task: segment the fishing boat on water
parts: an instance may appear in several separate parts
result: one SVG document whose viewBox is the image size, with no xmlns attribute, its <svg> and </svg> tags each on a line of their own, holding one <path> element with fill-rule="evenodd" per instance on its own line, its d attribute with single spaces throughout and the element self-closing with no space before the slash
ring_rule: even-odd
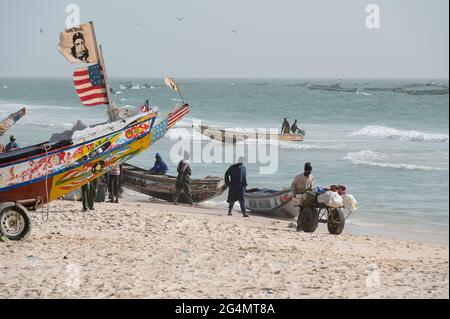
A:
<svg viewBox="0 0 450 319">
<path fill-rule="evenodd" d="M 117 108 L 110 96 L 109 84 L 101 48 L 96 42 L 93 21 L 61 32 L 59 49 L 70 63 L 89 63 L 89 65 L 76 70 L 73 75 L 75 88 L 84 106 L 107 105 L 108 121 L 87 127 L 79 121 L 71 130 L 53 135 L 47 142 L 0 154 L 0 238 L 7 238 L 11 240 L 19 240 L 24 238 L 30 233 L 31 224 L 27 209 L 36 209 L 43 204 L 48 203 L 67 194 L 110 171 L 113 166 L 122 164 L 140 153 L 161 138 L 163 134 L 189 111 L 187 103 L 175 108 L 160 125 L 160 132 L 154 132 L 154 126 L 158 113 L 153 111 L 146 105 L 140 106 L 134 111 Z M 79 39 L 83 38 L 86 49 L 81 51 L 72 50 L 72 42 L 74 38 Z M 167 77 L 169 82 L 176 88 L 175 82 Z"/>
<path fill-rule="evenodd" d="M 311 90 L 319 90 L 328 91 L 341 92 L 345 92 L 352 93 L 357 91 L 357 88 L 349 88 L 341 87 L 343 86 L 339 83 L 335 83 L 337 84 L 327 85 L 320 85 L 312 84 L 308 86 L 308 89 Z"/>
<path fill-rule="evenodd" d="M 176 176 L 167 175 L 156 175 L 150 174 L 147 170 L 128 164 L 123 164 L 123 174 L 122 185 L 127 188 L 158 199 L 172 202 L 175 191 Z M 193 179 L 191 182 L 191 193 L 193 201 L 198 203 L 209 200 L 222 194 L 227 188 L 223 179 L 219 177 L 208 176 L 200 179 Z M 183 192 L 179 200 L 182 203 L 188 203 L 188 202 Z"/>
<path fill-rule="evenodd" d="M 246 131 L 227 130 L 220 128 L 216 128 L 205 125 L 193 125 L 193 128 L 200 132 L 204 135 L 210 138 L 224 143 L 228 142 L 231 143 L 235 143 L 244 141 L 249 140 L 265 140 L 276 139 L 282 141 L 287 141 L 291 142 L 304 140 L 305 132 L 304 130 L 300 130 L 300 132 L 295 134 L 293 133 L 280 133 L 272 134 L 268 132 L 260 133 L 255 131 L 251 132 L 252 131 L 244 132 Z"/>
<path fill-rule="evenodd" d="M 298 216 L 299 211 L 298 207 L 295 207 L 292 199 L 292 192 L 290 189 L 282 190 L 275 190 L 263 188 L 254 188 L 246 190 L 245 201 L 247 209 L 253 213 L 269 216 L 276 217 L 293 218 Z"/>
</svg>

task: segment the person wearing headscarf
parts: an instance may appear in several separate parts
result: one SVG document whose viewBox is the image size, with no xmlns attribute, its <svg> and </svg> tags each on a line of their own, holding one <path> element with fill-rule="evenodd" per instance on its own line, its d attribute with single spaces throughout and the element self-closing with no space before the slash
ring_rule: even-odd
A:
<svg viewBox="0 0 450 319">
<path fill-rule="evenodd" d="M 244 158 L 240 157 L 237 163 L 230 166 L 226 172 L 224 177 L 226 185 L 229 187 L 228 194 L 227 202 L 229 202 L 228 215 L 232 215 L 232 210 L 236 201 L 239 201 L 241 210 L 243 217 L 248 217 L 246 212 L 245 201 L 245 190 L 247 185 L 246 174 L 246 169 L 244 165 Z"/>
<path fill-rule="evenodd" d="M 175 188 L 176 188 L 173 200 L 174 204 L 177 205 L 181 192 L 183 192 L 188 202 L 188 204 L 193 205 L 193 200 L 191 195 L 190 184 L 190 177 L 192 173 L 189 163 L 187 151 L 184 154 L 184 159 L 180 161 L 177 167 L 177 171 L 178 173 L 176 181 Z"/>
<path fill-rule="evenodd" d="M 153 167 L 151 168 L 149 172 L 150 174 L 159 175 L 163 175 L 167 173 L 168 171 L 169 170 L 167 165 L 163 160 L 159 153 L 155 153 L 157 154 L 155 156 L 156 160 Z"/>
</svg>

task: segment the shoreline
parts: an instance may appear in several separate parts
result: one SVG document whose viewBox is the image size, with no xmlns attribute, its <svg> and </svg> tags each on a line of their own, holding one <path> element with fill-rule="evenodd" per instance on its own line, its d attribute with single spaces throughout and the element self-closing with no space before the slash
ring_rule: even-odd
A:
<svg viewBox="0 0 450 319">
<path fill-rule="evenodd" d="M 94 211 L 82 212 L 80 202 L 58 201 L 50 204 L 49 220 L 44 224 L 46 210 L 31 213 L 33 231 L 25 242 L 0 242 L 0 298 L 448 298 L 448 246 L 369 236 L 354 235 L 346 232 L 338 236 L 330 235 L 322 226 L 313 234 L 299 232 L 287 227 L 288 221 L 272 219 L 253 215 L 247 219 L 237 213 L 227 217 L 225 211 L 201 207 L 144 202 L 138 197 L 125 195 L 120 204 L 96 203 Z"/>
</svg>

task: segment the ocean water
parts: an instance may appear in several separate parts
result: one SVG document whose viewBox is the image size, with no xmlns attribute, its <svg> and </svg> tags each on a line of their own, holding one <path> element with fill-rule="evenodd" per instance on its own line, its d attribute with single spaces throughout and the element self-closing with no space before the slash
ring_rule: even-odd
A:
<svg viewBox="0 0 450 319">
<path fill-rule="evenodd" d="M 191 113 L 174 128 L 165 137 L 131 162 L 146 168 L 152 167 L 155 152 L 160 152 L 174 173 L 177 162 L 171 162 L 169 154 L 178 143 L 196 139 L 204 147 L 212 142 L 206 137 L 200 139 L 192 133 L 191 125 L 194 120 L 201 120 L 203 124 L 232 128 L 281 128 L 282 118 L 298 119 L 300 127 L 306 130 L 305 142 L 280 142 L 277 148 L 279 169 L 271 175 L 260 174 L 260 163 L 247 163 L 249 186 L 279 189 L 289 186 L 294 176 L 302 172 L 305 161 L 312 162 L 317 185 L 345 184 L 348 190 L 358 200 L 359 208 L 348 219 L 348 231 L 360 234 L 377 235 L 444 243 L 448 243 L 449 195 L 449 96 L 417 96 L 386 92 L 368 92 L 346 93 L 309 90 L 299 84 L 306 82 L 332 84 L 333 80 L 209 79 L 177 79 L 184 97 L 191 107 Z M 52 133 L 69 129 L 79 118 L 89 125 L 106 120 L 105 108 L 101 106 L 88 108 L 81 105 L 75 93 L 71 79 L 22 79 L 0 78 L 0 114 L 2 118 L 25 105 L 29 113 L 8 132 L 16 135 L 21 146 L 39 143 L 48 139 Z M 158 106 L 162 114 L 181 101 L 178 94 L 165 87 L 162 79 L 112 79 L 112 85 L 119 93 L 112 96 L 119 106 L 136 106 L 148 98 L 151 105 Z M 192 163 L 193 177 L 223 174 L 229 163 L 197 163 Z M 393 87 L 418 81 L 410 80 L 368 80 L 373 87 Z M 205 204 L 211 206 L 224 207 L 225 194 Z M 135 84 L 132 89 L 120 89 L 120 82 L 131 81 Z M 365 81 L 346 79 L 345 86 Z M 233 146 L 218 147 L 223 150 L 232 151 Z M 152 86 L 148 89 L 142 88 L 145 82 Z M 6 143 L 7 136 L 1 142 Z M 443 84 L 448 82 L 434 81 Z"/>
</svg>

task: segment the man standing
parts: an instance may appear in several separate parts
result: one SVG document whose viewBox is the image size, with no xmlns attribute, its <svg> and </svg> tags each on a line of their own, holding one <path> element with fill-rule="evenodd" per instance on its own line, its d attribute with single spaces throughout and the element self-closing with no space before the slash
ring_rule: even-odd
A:
<svg viewBox="0 0 450 319">
<path fill-rule="evenodd" d="M 284 120 L 282 126 L 281 133 L 283 134 L 287 133 L 288 134 L 290 133 L 290 129 L 291 129 L 290 125 L 287 119 L 288 118 L 284 118 Z"/>
<path fill-rule="evenodd" d="M 83 211 L 89 210 L 93 210 L 94 208 L 94 203 L 96 198 L 97 190 L 97 186 L 98 182 L 96 178 L 87 183 L 82 186 L 81 189 L 82 197 Z"/>
<path fill-rule="evenodd" d="M 314 177 L 311 173 L 312 171 L 312 167 L 311 163 L 307 162 L 304 166 L 304 173 L 296 176 L 293 181 L 291 185 L 291 189 L 294 196 L 298 194 L 300 194 L 308 190 L 312 190 L 314 187 Z"/>
<path fill-rule="evenodd" d="M 186 198 L 187 198 L 188 204 L 193 205 L 193 202 L 190 190 L 190 181 L 191 169 L 189 163 L 187 154 L 185 152 L 185 158 L 178 163 L 177 170 L 178 173 L 176 181 L 176 188 L 173 200 L 174 204 L 177 205 L 178 201 L 181 191 L 183 191 Z"/>
<path fill-rule="evenodd" d="M 5 152 L 7 152 L 19 149 L 20 147 L 16 142 L 16 137 L 13 135 L 11 135 L 10 138 L 10 142 L 6 145 L 5 150 Z"/>
<path fill-rule="evenodd" d="M 311 173 L 312 171 L 312 167 L 311 163 L 307 162 L 304 166 L 304 173 L 296 176 L 293 181 L 291 185 L 291 189 L 294 198 L 297 194 L 301 194 L 314 188 L 314 177 Z M 300 212 L 298 216 L 297 227 L 297 231 L 301 230 L 300 224 L 301 214 Z"/>
<path fill-rule="evenodd" d="M 244 196 L 245 198 L 245 189 L 247 185 L 246 176 L 246 169 L 244 165 L 244 158 L 240 156 L 238 163 L 231 165 L 228 169 L 225 174 L 225 184 L 229 187 L 228 196 L 227 202 L 229 203 L 228 215 L 232 215 L 232 210 L 236 201 L 239 201 L 241 210 L 243 217 L 248 217 L 246 210 Z"/>
<path fill-rule="evenodd" d="M 116 165 L 114 165 L 111 170 L 108 174 L 108 187 L 109 199 L 111 203 L 119 203 L 118 199 L 119 195 L 119 189 L 121 170 L 120 166 Z"/>
</svg>

